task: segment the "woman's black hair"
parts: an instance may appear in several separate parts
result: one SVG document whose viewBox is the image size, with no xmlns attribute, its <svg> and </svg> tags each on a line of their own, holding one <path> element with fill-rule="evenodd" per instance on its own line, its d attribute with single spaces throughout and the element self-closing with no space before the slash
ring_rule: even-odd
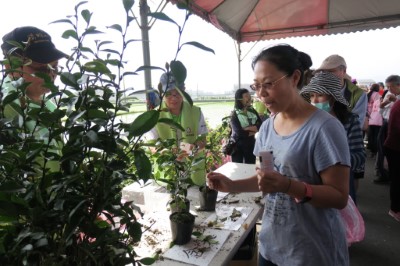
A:
<svg viewBox="0 0 400 266">
<path fill-rule="evenodd" d="M 332 108 L 333 108 L 333 112 L 334 112 L 338 120 L 343 124 L 347 123 L 351 113 L 347 106 L 341 102 L 335 101 Z"/>
<path fill-rule="evenodd" d="M 368 101 L 368 103 L 373 92 L 379 92 L 379 84 L 375 84 L 377 83 L 373 84 L 372 84 L 370 88 L 370 90 L 367 95 Z"/>
<path fill-rule="evenodd" d="M 307 54 L 299 51 L 293 47 L 289 45 L 285 44 L 278 45 L 267 48 L 262 51 L 252 60 L 252 65 L 253 71 L 255 66 L 258 61 L 266 61 L 276 66 L 278 70 L 284 72 L 291 77 L 295 70 L 299 70 L 301 72 L 301 76 L 298 85 L 297 83 L 298 88 L 302 88 L 304 76 L 304 71 L 309 69 L 312 65 L 312 61 L 311 57 Z"/>
<path fill-rule="evenodd" d="M 244 106 L 241 100 L 243 99 L 243 94 L 248 93 L 250 92 L 247 89 L 243 88 L 239 88 L 235 93 L 235 106 L 234 104 L 235 109 L 240 109 L 241 111 L 244 107 Z"/>
</svg>

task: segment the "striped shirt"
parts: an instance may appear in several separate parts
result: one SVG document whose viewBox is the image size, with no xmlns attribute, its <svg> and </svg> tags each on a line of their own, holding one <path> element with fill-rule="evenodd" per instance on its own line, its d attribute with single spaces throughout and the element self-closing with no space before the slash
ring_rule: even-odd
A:
<svg viewBox="0 0 400 266">
<path fill-rule="evenodd" d="M 352 172 L 358 172 L 362 171 L 365 167 L 366 154 L 364 146 L 362 131 L 359 122 L 358 115 L 352 113 L 348 119 L 347 123 L 343 124 L 347 135 L 347 138 L 350 151 L 351 167 Z"/>
</svg>

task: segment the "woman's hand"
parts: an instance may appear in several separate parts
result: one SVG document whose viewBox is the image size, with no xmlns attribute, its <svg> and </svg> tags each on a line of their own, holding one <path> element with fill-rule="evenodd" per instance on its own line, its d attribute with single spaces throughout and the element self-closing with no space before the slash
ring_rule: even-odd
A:
<svg viewBox="0 0 400 266">
<path fill-rule="evenodd" d="M 259 168 L 256 168 L 258 183 L 259 190 L 263 192 L 263 194 L 269 193 L 282 192 L 286 193 L 289 189 L 290 183 L 289 178 L 286 177 L 280 174 L 279 172 L 273 171 L 268 170 L 264 171 Z"/>
<path fill-rule="evenodd" d="M 208 186 L 212 189 L 217 190 L 223 192 L 231 192 L 232 190 L 233 185 L 233 181 L 224 175 L 219 173 L 213 172 L 212 172 L 207 175 L 207 180 Z"/>
</svg>

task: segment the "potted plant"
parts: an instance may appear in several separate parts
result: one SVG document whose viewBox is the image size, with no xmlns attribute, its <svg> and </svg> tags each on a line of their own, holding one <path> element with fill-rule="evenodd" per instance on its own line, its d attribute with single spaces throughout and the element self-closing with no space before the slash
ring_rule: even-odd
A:
<svg viewBox="0 0 400 266">
<path fill-rule="evenodd" d="M 63 69 L 57 72 L 62 85 L 55 86 L 46 73 L 34 73 L 44 80 L 44 85 L 51 91 L 44 100 L 53 100 L 56 106 L 54 112 L 41 107 L 33 109 L 28 105 L 17 105 L 16 101 L 26 98 L 25 91 L 29 83 L 16 82 L 16 92 L 6 96 L 0 94 L 0 260 L 5 265 L 65 265 L 96 264 L 104 265 L 149 264 L 154 262 L 154 258 L 138 258 L 133 249 L 134 245 L 141 240 L 142 228 L 134 212 L 134 203 L 121 201 L 121 184 L 127 180 L 148 180 L 152 175 L 152 167 L 141 137 L 158 122 L 159 110 L 146 111 L 128 124 L 120 121 L 119 116 L 129 112 L 131 102 L 126 95 L 129 89 L 124 87 L 124 78 L 150 67 L 145 65 L 134 72 L 124 71 L 125 62 L 124 55 L 125 51 L 133 41 L 126 34 L 131 23 L 135 19 L 132 15 L 133 0 L 122 0 L 127 23 L 110 25 L 107 30 L 118 33 L 121 38 L 120 50 L 113 49 L 111 40 L 101 41 L 99 36 L 92 44 L 87 44 L 87 37 L 103 33 L 91 24 L 92 13 L 84 7 L 85 1 L 75 6 L 75 14 L 52 23 L 63 23 L 69 27 L 61 36 L 76 43 Z M 9 72 L 20 72 L 26 61 L 10 56 L 0 62 L 1 73 L 0 86 Z M 26 122 L 34 123 L 33 129 L 43 127 L 49 131 L 46 141 L 34 137 Z M 17 124 L 6 117 L 3 110 L 11 105 L 22 118 Z M 178 74 L 185 68 L 174 59 L 171 68 Z M 59 165 L 53 171 L 48 168 L 48 161 L 58 161 Z M 183 198 L 185 188 L 180 186 L 177 199 Z M 53 152 L 61 148 L 55 144 L 62 142 L 61 154 Z M 25 44 L 13 44 L 23 50 Z M 152 14 L 167 20 L 167 16 Z M 6 70 L 5 65 L 11 66 Z"/>
<path fill-rule="evenodd" d="M 154 177 L 156 182 L 165 187 L 170 194 L 170 199 L 167 203 L 171 211 L 170 219 L 171 225 L 172 239 L 175 244 L 181 245 L 187 243 L 191 238 L 191 234 L 193 230 L 195 218 L 190 212 L 190 202 L 187 198 L 187 192 L 189 187 L 193 185 L 191 178 L 191 172 L 192 168 L 197 162 L 195 155 L 197 150 L 195 149 L 189 154 L 178 147 L 179 140 L 175 139 L 171 139 L 163 140 L 159 139 L 154 145 L 156 150 L 153 154 L 152 157 L 155 167 Z M 179 124 L 174 125 L 179 128 Z"/>
<path fill-rule="evenodd" d="M 205 152 L 206 156 L 206 172 L 208 173 L 216 169 L 222 165 L 225 156 L 222 152 L 222 143 L 224 139 L 228 133 L 229 127 L 228 119 L 224 118 L 221 125 L 214 129 L 210 130 L 206 138 Z M 206 183 L 204 185 L 199 187 L 199 191 L 200 211 L 215 211 L 216 201 L 217 199 L 218 191 L 209 188 Z"/>
</svg>

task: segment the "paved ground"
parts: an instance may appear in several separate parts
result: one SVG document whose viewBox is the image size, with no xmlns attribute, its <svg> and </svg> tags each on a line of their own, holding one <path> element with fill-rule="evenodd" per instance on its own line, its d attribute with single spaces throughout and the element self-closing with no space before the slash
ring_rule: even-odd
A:
<svg viewBox="0 0 400 266">
<path fill-rule="evenodd" d="M 396 266 L 400 265 L 400 222 L 398 222 L 388 215 L 390 205 L 389 196 L 389 185 L 378 185 L 371 182 L 376 178 L 374 175 L 374 158 L 368 158 L 365 178 L 361 180 L 358 195 L 358 207 L 364 219 L 366 228 L 366 233 L 364 241 L 354 244 L 350 248 L 350 261 L 352 266 L 362 266 L 369 265 L 373 266 L 377 265 L 392 266 Z"/>
<path fill-rule="evenodd" d="M 358 207 L 364 219 L 366 230 L 365 238 L 362 242 L 353 244 L 349 249 L 350 255 L 350 266 L 400 266 L 400 222 L 398 222 L 388 215 L 389 207 L 389 185 L 378 185 L 373 183 L 374 175 L 374 158 L 367 158 L 366 174 L 364 179 L 360 180 L 360 184 L 358 192 Z M 257 260 L 254 255 L 253 260 L 243 261 L 232 261 L 231 266 L 257 266 Z"/>
</svg>

